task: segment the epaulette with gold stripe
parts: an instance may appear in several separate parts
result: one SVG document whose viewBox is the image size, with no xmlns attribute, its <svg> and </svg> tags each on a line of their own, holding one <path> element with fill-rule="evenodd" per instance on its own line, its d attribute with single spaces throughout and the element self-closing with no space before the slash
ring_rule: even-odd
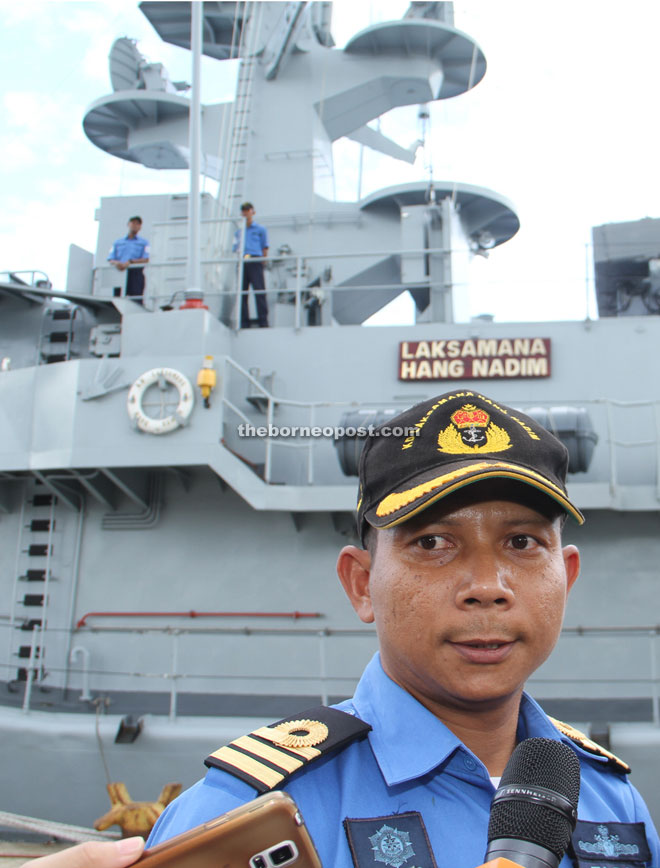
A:
<svg viewBox="0 0 660 868">
<path fill-rule="evenodd" d="M 292 774 L 304 766 L 335 750 L 342 748 L 356 739 L 365 737 L 371 729 L 370 725 L 352 715 L 329 707 L 321 706 L 301 713 L 294 719 L 285 719 L 259 729 L 235 740 L 211 754 L 205 761 L 206 766 L 219 769 L 243 780 L 262 794 L 280 785 Z"/>
<path fill-rule="evenodd" d="M 550 720 L 557 729 L 580 747 L 590 753 L 606 758 L 610 767 L 622 774 L 629 774 L 631 770 L 630 766 L 611 752 L 589 738 L 583 733 L 577 729 L 556 719 L 549 717 Z"/>
</svg>

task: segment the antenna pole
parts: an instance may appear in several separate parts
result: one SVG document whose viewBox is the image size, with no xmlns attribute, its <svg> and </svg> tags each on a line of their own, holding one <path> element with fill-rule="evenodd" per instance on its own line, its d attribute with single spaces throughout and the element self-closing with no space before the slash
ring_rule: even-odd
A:
<svg viewBox="0 0 660 868">
<path fill-rule="evenodd" d="M 201 292 L 200 259 L 200 194 L 199 189 L 201 134 L 201 63 L 203 2 L 191 2 L 192 87 L 189 120 L 189 145 L 190 185 L 188 223 L 188 253 L 187 284 L 188 292 L 193 291 L 196 295 Z"/>
</svg>

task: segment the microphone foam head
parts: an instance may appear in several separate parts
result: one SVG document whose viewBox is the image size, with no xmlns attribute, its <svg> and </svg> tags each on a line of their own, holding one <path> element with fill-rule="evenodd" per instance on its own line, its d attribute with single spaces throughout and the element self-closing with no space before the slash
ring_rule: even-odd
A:
<svg viewBox="0 0 660 868">
<path fill-rule="evenodd" d="M 567 800 L 577 810 L 580 785 L 580 766 L 575 752 L 562 742 L 544 738 L 533 738 L 522 741 L 515 749 L 503 773 L 499 789 L 506 786 L 539 787 L 552 791 Z M 547 805 L 525 800 L 503 800 L 492 804 L 488 834 L 488 841 L 505 838 L 529 841 L 551 851 L 561 859 L 569 843 L 574 824 L 570 818 L 559 813 Z"/>
</svg>

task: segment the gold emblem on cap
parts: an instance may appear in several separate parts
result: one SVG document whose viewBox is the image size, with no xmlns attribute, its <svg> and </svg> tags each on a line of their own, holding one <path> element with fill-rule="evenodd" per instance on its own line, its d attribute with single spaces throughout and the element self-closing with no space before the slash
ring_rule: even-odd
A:
<svg viewBox="0 0 660 868">
<path fill-rule="evenodd" d="M 274 727 L 268 727 L 269 735 L 265 736 L 264 729 L 260 730 L 259 734 L 268 738 L 274 743 L 282 747 L 297 748 L 314 747 L 327 739 L 329 734 L 328 728 L 323 722 L 306 719 L 283 722 Z"/>
<path fill-rule="evenodd" d="M 488 413 L 472 404 L 466 404 L 450 416 L 451 424 L 439 433 L 437 442 L 439 451 L 449 454 L 461 454 L 492 453 L 508 450 L 511 446 L 510 437 L 506 431 L 492 422 Z"/>
</svg>

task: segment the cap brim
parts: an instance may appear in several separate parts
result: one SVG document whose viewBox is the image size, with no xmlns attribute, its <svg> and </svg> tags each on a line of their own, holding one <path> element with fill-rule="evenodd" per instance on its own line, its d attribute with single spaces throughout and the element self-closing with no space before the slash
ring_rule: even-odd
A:
<svg viewBox="0 0 660 868">
<path fill-rule="evenodd" d="M 461 462 L 439 476 L 430 471 L 408 480 L 404 487 L 387 495 L 377 504 L 365 512 L 364 519 L 374 528 L 385 529 L 401 524 L 439 500 L 468 485 L 485 480 L 503 478 L 526 484 L 545 494 L 553 500 L 579 524 L 584 524 L 584 516 L 576 506 L 572 504 L 563 490 L 549 479 L 535 471 L 522 465 L 493 460 L 482 460 L 478 462 Z"/>
</svg>

